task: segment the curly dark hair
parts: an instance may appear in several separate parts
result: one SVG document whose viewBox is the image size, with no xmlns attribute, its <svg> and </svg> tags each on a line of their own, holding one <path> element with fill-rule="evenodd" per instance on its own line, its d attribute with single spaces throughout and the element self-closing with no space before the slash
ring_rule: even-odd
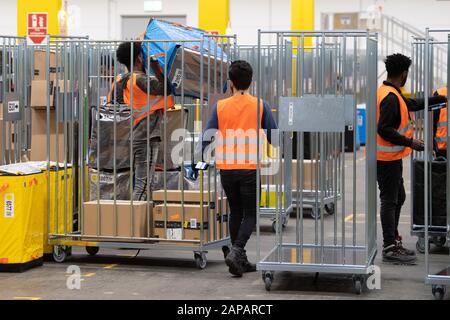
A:
<svg viewBox="0 0 450 320">
<path fill-rule="evenodd" d="M 131 71 L 131 62 L 135 62 L 141 52 L 142 52 L 141 43 L 137 42 L 122 42 L 118 47 L 116 51 L 116 56 L 118 61 L 123 64 L 127 67 L 127 69 Z M 133 60 L 131 60 L 131 49 L 133 43 Z"/>
<path fill-rule="evenodd" d="M 245 90 L 249 88 L 251 84 L 252 80 L 253 72 L 251 65 L 247 62 L 243 60 L 237 60 L 232 62 L 229 68 L 228 75 L 229 73 L 229 78 L 233 83 L 237 90 Z"/>
<path fill-rule="evenodd" d="M 401 75 L 404 71 L 408 71 L 410 66 L 412 62 L 410 58 L 402 54 L 398 53 L 387 56 L 384 62 L 385 62 L 386 70 L 388 74 L 388 77 L 396 77 Z"/>
</svg>

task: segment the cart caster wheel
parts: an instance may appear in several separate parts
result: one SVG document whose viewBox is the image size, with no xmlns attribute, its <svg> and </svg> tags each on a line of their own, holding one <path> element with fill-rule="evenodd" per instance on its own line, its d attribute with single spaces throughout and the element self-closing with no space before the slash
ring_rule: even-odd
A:
<svg viewBox="0 0 450 320">
<path fill-rule="evenodd" d="M 270 277 L 266 277 L 264 280 L 265 286 L 266 291 L 270 291 L 271 290 L 272 280 Z"/>
<path fill-rule="evenodd" d="M 207 264 L 206 254 L 202 252 L 203 253 L 199 253 L 195 252 L 194 255 L 195 261 L 197 268 L 201 269 L 205 269 L 205 268 Z"/>
<path fill-rule="evenodd" d="M 364 276 L 354 276 L 353 280 L 354 290 L 357 295 L 359 295 L 363 292 L 364 288 L 364 286 L 366 279 Z"/>
<path fill-rule="evenodd" d="M 229 246 L 222 246 L 222 250 L 224 257 L 225 260 L 228 254 L 229 254 L 230 250 Z"/>
<path fill-rule="evenodd" d="M 71 249 L 70 247 L 62 246 L 54 246 L 53 251 L 53 260 L 58 263 L 64 263 L 67 258 L 67 257 L 71 255 Z"/>
<path fill-rule="evenodd" d="M 325 205 L 325 210 L 327 214 L 332 215 L 335 213 L 335 204 L 333 203 L 329 203 L 331 204 Z"/>
<path fill-rule="evenodd" d="M 272 224 L 272 232 L 275 233 L 276 233 L 276 221 L 273 221 Z"/>
<path fill-rule="evenodd" d="M 424 252 L 425 254 L 425 239 L 423 237 L 419 237 L 416 243 L 416 248 L 418 252 L 423 254 Z M 428 247 L 430 250 L 430 243 L 428 243 Z"/>
<path fill-rule="evenodd" d="M 282 227 L 284 230 L 287 226 L 288 222 L 289 221 L 287 217 L 283 220 Z"/>
<path fill-rule="evenodd" d="M 433 285 L 432 288 L 432 293 L 435 299 L 438 300 L 442 300 L 444 298 L 446 291 L 446 287 L 444 286 Z"/>
<path fill-rule="evenodd" d="M 319 208 L 315 209 L 312 209 L 311 212 L 311 218 L 316 219 L 316 215 L 318 220 L 319 219 L 321 218 L 321 213 Z"/>
<path fill-rule="evenodd" d="M 362 283 L 360 279 L 354 281 L 354 289 L 356 294 L 359 295 L 362 293 Z"/>
<path fill-rule="evenodd" d="M 99 247 L 93 246 L 88 246 L 85 248 L 88 254 L 92 256 L 96 255 L 99 251 Z"/>
<path fill-rule="evenodd" d="M 265 289 L 268 291 L 272 290 L 271 289 L 271 287 L 273 280 L 273 273 L 268 271 L 263 271 L 262 276 L 265 285 Z"/>
<path fill-rule="evenodd" d="M 446 237 L 437 237 L 433 239 L 434 244 L 439 248 L 441 248 L 445 245 L 446 241 Z"/>
</svg>

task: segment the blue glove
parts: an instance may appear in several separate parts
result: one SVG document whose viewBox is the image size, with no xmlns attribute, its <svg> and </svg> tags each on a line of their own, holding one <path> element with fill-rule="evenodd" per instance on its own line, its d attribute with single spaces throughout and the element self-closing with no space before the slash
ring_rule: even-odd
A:
<svg viewBox="0 0 450 320">
<path fill-rule="evenodd" d="M 198 169 L 196 169 L 194 165 L 190 165 L 186 167 L 185 166 L 186 173 L 186 177 L 191 180 L 194 181 L 196 181 L 198 177 Z"/>
</svg>

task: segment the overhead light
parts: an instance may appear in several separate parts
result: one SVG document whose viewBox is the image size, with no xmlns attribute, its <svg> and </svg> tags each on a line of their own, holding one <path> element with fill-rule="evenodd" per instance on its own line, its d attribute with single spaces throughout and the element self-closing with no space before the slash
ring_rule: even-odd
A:
<svg viewBox="0 0 450 320">
<path fill-rule="evenodd" d="M 151 1 L 144 1 L 144 11 L 162 11 L 162 1 L 153 0 Z"/>
</svg>

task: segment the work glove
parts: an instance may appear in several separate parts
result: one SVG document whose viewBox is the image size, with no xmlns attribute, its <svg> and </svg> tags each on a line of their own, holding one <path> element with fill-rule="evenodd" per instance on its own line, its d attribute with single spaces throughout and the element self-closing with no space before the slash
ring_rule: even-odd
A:
<svg viewBox="0 0 450 320">
<path fill-rule="evenodd" d="M 413 150 L 418 151 L 424 151 L 424 142 L 421 140 L 416 139 L 412 139 L 411 146 L 410 146 Z"/>
<path fill-rule="evenodd" d="M 186 173 L 186 177 L 191 180 L 194 181 L 196 181 L 198 177 L 199 174 L 199 170 L 195 168 L 195 166 L 196 165 L 192 164 L 186 167 L 185 166 Z"/>
</svg>

